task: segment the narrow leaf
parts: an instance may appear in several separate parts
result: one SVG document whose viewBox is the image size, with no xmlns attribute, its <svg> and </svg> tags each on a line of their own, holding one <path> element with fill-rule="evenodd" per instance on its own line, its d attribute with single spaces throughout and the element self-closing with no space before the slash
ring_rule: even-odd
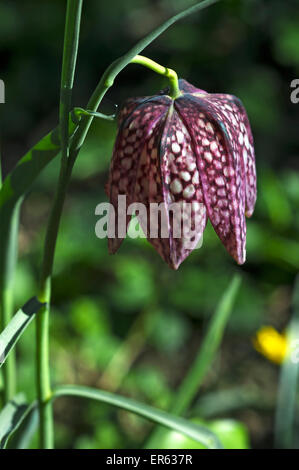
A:
<svg viewBox="0 0 299 470">
<path fill-rule="evenodd" d="M 198 354 L 195 360 L 187 374 L 177 394 L 173 405 L 171 411 L 178 414 L 183 413 L 188 407 L 198 391 L 207 373 L 211 367 L 223 337 L 224 331 L 229 319 L 241 281 L 240 277 L 237 274 L 233 279 L 224 293 L 213 316 L 208 325 L 207 331 Z"/>
<path fill-rule="evenodd" d="M 52 159 L 58 155 L 60 148 L 59 128 L 57 127 L 43 138 L 30 150 L 22 157 L 15 168 L 7 176 L 3 182 L 0 192 L 0 226 L 2 228 L 16 203 L 17 203 L 30 188 L 32 184 L 44 168 Z M 77 128 L 78 122 L 74 122 L 72 119 L 77 119 L 75 114 L 71 112 L 71 116 L 69 128 L 70 136 L 72 136 Z"/>
<path fill-rule="evenodd" d="M 223 336 L 224 330 L 230 316 L 239 287 L 241 282 L 240 277 L 236 275 L 231 282 L 220 301 L 215 313 L 210 321 L 206 334 L 198 354 L 195 360 L 183 381 L 177 393 L 174 401 L 170 409 L 171 412 L 177 415 L 184 413 L 188 408 L 195 396 L 198 392 L 199 388 L 211 366 L 220 345 Z M 151 448 L 156 447 L 163 432 L 163 429 L 159 428 L 154 431 L 147 444 L 147 448 Z"/>
<path fill-rule="evenodd" d="M 106 80 L 109 76 L 109 80 L 113 81 L 120 71 L 130 63 L 132 59 L 142 51 L 173 24 L 182 19 L 201 10 L 210 6 L 219 1 L 220 0 L 205 0 L 198 3 L 175 15 L 166 21 L 156 28 L 142 39 L 131 49 L 124 55 L 112 63 L 104 75 Z"/>
<path fill-rule="evenodd" d="M 0 413 L 0 449 L 5 449 L 8 439 L 11 434 L 18 426 L 20 422 L 24 417 L 28 409 L 28 406 L 26 402 L 23 394 L 21 393 L 16 396 L 6 404 Z"/>
<path fill-rule="evenodd" d="M 1 231 L 0 236 L 1 240 L 0 255 L 0 332 L 8 325 L 14 313 L 14 305 L 13 301 L 14 285 L 15 269 L 17 261 L 18 251 L 18 233 L 19 223 L 20 201 L 15 205 L 5 224 L 1 226 Z M 4 384 L 3 391 L 4 404 L 16 394 L 17 379 L 16 366 L 16 355 L 14 350 L 9 357 L 2 371 Z"/>
<path fill-rule="evenodd" d="M 9 323 L 1 333 L 0 336 L 0 367 L 2 366 L 6 359 L 8 355 L 24 331 L 33 319 L 35 312 L 36 314 L 43 304 L 39 302 L 37 298 L 34 297 L 28 301 L 22 308 L 18 310 Z"/>
<path fill-rule="evenodd" d="M 192 423 L 182 418 L 177 417 L 165 412 L 144 404 L 142 404 L 132 399 L 108 392 L 81 386 L 71 385 L 66 385 L 57 388 L 53 394 L 53 398 L 56 398 L 60 396 L 74 396 L 92 399 L 118 407 L 136 414 L 157 423 L 182 433 L 183 434 L 194 439 L 209 448 L 221 448 L 221 445 L 217 437 L 210 431 L 201 426 Z"/>
<path fill-rule="evenodd" d="M 294 448 L 294 426 L 296 414 L 296 396 L 298 384 L 299 368 L 299 359 L 297 354 L 293 351 L 292 344 L 298 351 L 299 329 L 299 276 L 298 274 L 295 284 L 293 296 L 293 315 L 289 326 L 287 332 L 288 343 L 290 350 L 281 368 L 275 420 L 275 447 L 287 449 Z"/>
<path fill-rule="evenodd" d="M 38 428 L 39 421 L 38 416 L 39 415 L 38 410 L 37 403 L 34 402 L 33 404 L 29 406 L 26 412 L 22 415 L 21 419 L 18 423 L 17 429 L 10 433 L 10 437 L 6 447 L 9 449 L 28 449 L 32 440 L 32 439 Z"/>
</svg>

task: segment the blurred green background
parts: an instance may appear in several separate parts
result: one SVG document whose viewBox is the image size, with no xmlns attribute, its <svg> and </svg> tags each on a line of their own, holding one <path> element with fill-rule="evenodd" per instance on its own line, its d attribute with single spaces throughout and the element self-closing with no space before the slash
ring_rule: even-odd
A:
<svg viewBox="0 0 299 470">
<path fill-rule="evenodd" d="M 247 428 L 251 448 L 273 447 L 274 414 L 280 368 L 257 353 L 252 346 L 252 338 L 260 326 L 269 324 L 281 331 L 289 321 L 291 296 L 294 279 L 299 267 L 299 106 L 290 102 L 290 82 L 299 76 L 299 1 L 262 0 L 222 1 L 222 2 L 173 26 L 147 49 L 145 55 L 176 70 L 179 75 L 197 86 L 210 92 L 232 93 L 241 98 L 248 112 L 255 140 L 258 178 L 258 200 L 255 214 L 248 222 L 247 263 L 239 268 L 228 255 L 210 226 L 205 230 L 203 247 L 193 252 L 176 273 L 171 271 L 146 241 L 126 239 L 116 256 L 107 255 L 107 241 L 96 239 L 94 228 L 97 218 L 94 213 L 97 204 L 107 200 L 104 190 L 116 129 L 114 123 L 95 121 L 75 168 L 65 207 L 56 253 L 51 322 L 51 348 L 52 378 L 54 383 L 78 383 L 113 390 L 161 408 L 167 408 L 199 348 L 206 323 L 233 274 L 240 271 L 243 281 L 220 352 L 188 415 L 206 420 L 232 418 L 241 422 L 241 433 Z M 7 0 L 0 4 L 0 76 L 6 83 L 6 104 L 1 106 L 2 156 L 4 171 L 8 171 L 25 152 L 57 123 L 65 7 L 66 2 L 59 0 L 28 0 L 24 2 Z M 105 2 L 89 0 L 84 3 L 80 44 L 73 105 L 84 107 L 105 68 L 164 19 L 194 3 L 187 0 L 140 0 Z M 85 448 L 112 448 L 141 447 L 153 426 L 144 420 L 107 406 L 67 398 L 55 404 L 56 447 Z M 16 286 L 16 306 L 20 306 L 35 293 L 45 227 L 58 173 L 57 158 L 44 172 L 24 203 L 21 217 L 20 252 Z M 113 113 L 126 97 L 154 94 L 167 84 L 164 79 L 137 65 L 131 65 L 120 74 L 101 106 L 101 112 Z M 33 324 L 22 339 L 18 351 L 19 387 L 25 390 L 29 397 L 34 398 L 34 328 Z"/>
</svg>

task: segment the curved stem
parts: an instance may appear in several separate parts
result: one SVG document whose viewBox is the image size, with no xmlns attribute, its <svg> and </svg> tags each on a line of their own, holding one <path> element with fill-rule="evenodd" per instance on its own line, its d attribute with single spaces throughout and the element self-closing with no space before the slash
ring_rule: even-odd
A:
<svg viewBox="0 0 299 470">
<path fill-rule="evenodd" d="M 194 439 L 209 448 L 216 449 L 223 448 L 218 438 L 209 430 L 179 417 L 175 417 L 167 412 L 157 409 L 151 406 L 139 403 L 133 399 L 105 391 L 77 385 L 65 385 L 59 387 L 54 390 L 51 400 L 55 399 L 62 396 L 71 396 L 90 399 L 111 405 L 139 415 L 149 420 L 186 435 L 191 438 Z"/>
<path fill-rule="evenodd" d="M 170 83 L 170 96 L 174 99 L 178 97 L 181 93 L 179 89 L 177 73 L 173 70 L 160 65 L 152 60 L 143 56 L 137 55 L 133 57 L 123 65 L 121 65 L 124 60 L 123 58 L 118 59 L 111 64 L 106 70 L 102 76 L 86 107 L 89 111 L 88 115 L 83 116 L 80 123 L 79 128 L 72 141 L 70 153 L 70 159 L 73 165 L 87 134 L 94 117 L 93 113 L 95 113 L 109 88 L 114 84 L 114 80 L 120 71 L 122 71 L 124 67 L 130 63 L 135 63 L 143 65 L 158 73 L 167 77 Z"/>
<path fill-rule="evenodd" d="M 182 94 L 179 88 L 178 78 L 177 74 L 174 70 L 167 68 L 144 56 L 136 55 L 131 61 L 131 63 L 139 64 L 144 66 L 152 70 L 157 73 L 166 77 L 169 79 L 170 89 L 169 96 L 173 99 L 175 99 Z"/>
<path fill-rule="evenodd" d="M 51 290 L 51 280 L 56 242 L 57 238 L 60 220 L 70 175 L 68 168 L 69 142 L 69 117 L 75 68 L 78 46 L 81 15 L 83 0 L 68 0 L 67 5 L 63 57 L 61 81 L 60 106 L 59 115 L 62 153 L 61 166 L 58 184 L 48 224 L 47 228 L 39 287 L 38 298 L 41 302 L 47 304 L 38 312 L 36 320 L 36 357 L 37 391 L 39 408 L 40 430 L 40 448 L 53 448 L 53 419 L 52 406 L 49 400 L 51 393 L 49 358 L 49 321 Z"/>
<path fill-rule="evenodd" d="M 113 85 L 115 77 L 125 66 L 120 67 L 119 64 L 123 58 L 120 58 L 113 62 L 106 70 L 101 78 L 86 107 L 89 111 L 88 115 L 82 116 L 78 131 L 76 133 L 72 141 L 70 153 L 70 160 L 73 165 L 87 134 L 94 117 L 93 113 L 95 113 L 109 88 Z M 178 86 L 178 78 L 176 72 L 170 69 L 168 69 L 145 57 L 136 55 L 126 64 L 133 63 L 138 63 L 150 68 L 158 73 L 168 77 L 170 82 L 171 92 L 175 98 L 181 94 Z"/>
</svg>

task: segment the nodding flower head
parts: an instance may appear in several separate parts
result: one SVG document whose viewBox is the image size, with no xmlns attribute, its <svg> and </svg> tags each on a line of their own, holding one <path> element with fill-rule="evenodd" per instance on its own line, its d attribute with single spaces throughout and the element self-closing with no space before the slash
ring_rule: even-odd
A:
<svg viewBox="0 0 299 470">
<path fill-rule="evenodd" d="M 154 96 L 129 99 L 120 110 L 118 123 L 119 127 L 113 153 L 107 189 L 111 203 L 118 215 L 118 195 L 126 195 L 126 207 L 133 203 L 144 203 L 149 218 L 151 203 L 162 204 L 169 235 L 153 237 L 142 217 L 138 218 L 147 238 L 161 256 L 175 270 L 197 245 L 202 236 L 209 218 L 217 234 L 230 255 L 240 264 L 245 263 L 246 227 L 245 215 L 249 217 L 253 212 L 256 199 L 256 172 L 253 139 L 247 114 L 240 100 L 232 95 L 222 94 L 212 94 L 194 87 L 185 80 L 179 80 L 181 95 L 174 100 L 164 92 Z M 192 230 L 194 234 L 190 245 L 185 243 L 187 236 L 185 232 L 179 237 L 174 237 L 174 228 L 175 218 L 170 211 L 172 203 L 177 203 L 184 210 L 188 203 Z M 126 234 L 116 232 L 116 237 L 109 239 L 109 251 L 115 254 Z M 126 215 L 126 229 L 132 216 Z"/>
</svg>

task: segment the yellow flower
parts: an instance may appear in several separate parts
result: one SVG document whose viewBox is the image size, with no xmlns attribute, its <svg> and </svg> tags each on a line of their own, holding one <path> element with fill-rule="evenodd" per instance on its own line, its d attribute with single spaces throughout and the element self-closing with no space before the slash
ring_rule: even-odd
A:
<svg viewBox="0 0 299 470">
<path fill-rule="evenodd" d="M 260 328 L 253 339 L 253 344 L 255 349 L 271 361 L 277 364 L 281 364 L 287 356 L 288 344 L 287 337 L 285 332 L 280 333 L 271 326 L 265 326 Z"/>
</svg>

